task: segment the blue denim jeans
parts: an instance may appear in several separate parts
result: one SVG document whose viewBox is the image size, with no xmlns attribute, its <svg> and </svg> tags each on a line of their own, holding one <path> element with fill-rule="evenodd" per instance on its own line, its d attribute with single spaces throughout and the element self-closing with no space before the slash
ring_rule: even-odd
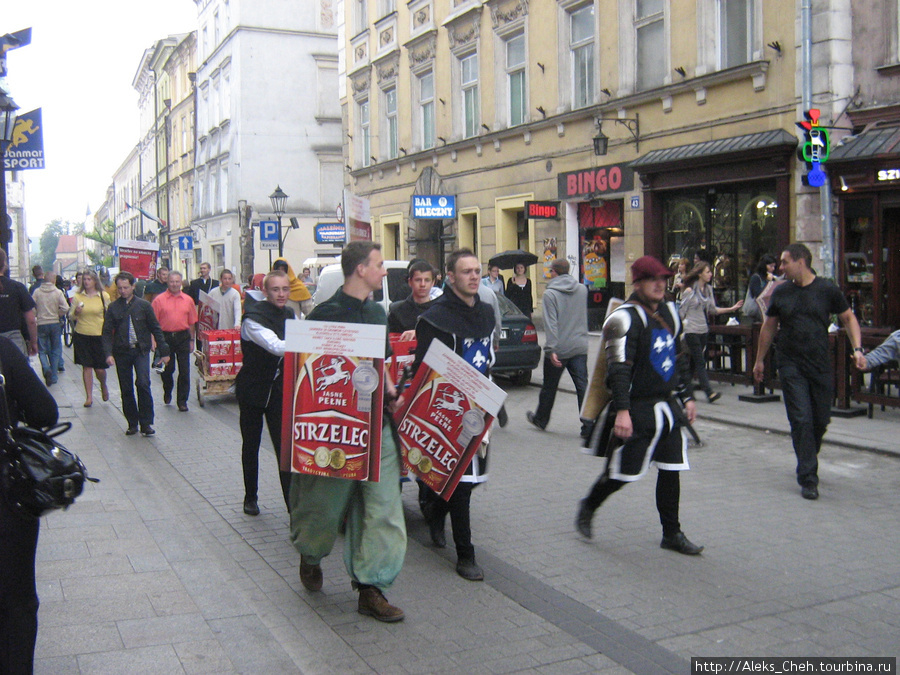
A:
<svg viewBox="0 0 900 675">
<path fill-rule="evenodd" d="M 560 379 L 564 371 L 568 371 L 575 387 L 580 412 L 588 383 L 587 362 L 587 355 L 577 355 L 567 359 L 560 359 L 561 367 L 556 367 L 550 359 L 549 354 L 545 353 L 543 367 L 543 382 L 539 397 L 539 403 L 534 417 L 539 426 L 546 427 L 549 422 Z"/>
<path fill-rule="evenodd" d="M 57 323 L 38 325 L 38 340 L 39 356 L 45 381 L 49 384 L 57 383 L 58 377 L 58 370 L 62 363 L 61 325 Z"/>
</svg>

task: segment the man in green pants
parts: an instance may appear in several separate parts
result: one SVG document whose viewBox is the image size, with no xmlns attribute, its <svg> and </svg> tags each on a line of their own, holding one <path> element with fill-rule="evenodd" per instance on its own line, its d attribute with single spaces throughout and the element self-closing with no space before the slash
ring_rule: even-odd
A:
<svg viewBox="0 0 900 675">
<path fill-rule="evenodd" d="M 293 474 L 290 492 L 291 540 L 301 555 L 300 578 L 306 590 L 317 591 L 322 587 L 321 559 L 330 554 L 346 514 L 346 536 L 344 548 L 344 561 L 353 586 L 359 591 L 358 612 L 385 622 L 396 622 L 405 618 L 402 610 L 389 604 L 383 594 L 399 574 L 405 556 L 407 537 L 400 491 L 400 455 L 385 414 L 383 419 L 382 450 L 379 482 L 356 481 L 337 478 Z M 372 291 L 381 288 L 383 278 L 386 274 L 379 245 L 366 241 L 350 242 L 342 252 L 341 263 L 345 281 L 332 298 L 317 306 L 307 318 L 314 321 L 379 324 L 387 326 L 383 307 L 367 298 Z M 395 391 L 389 383 L 388 397 L 394 398 Z"/>
</svg>

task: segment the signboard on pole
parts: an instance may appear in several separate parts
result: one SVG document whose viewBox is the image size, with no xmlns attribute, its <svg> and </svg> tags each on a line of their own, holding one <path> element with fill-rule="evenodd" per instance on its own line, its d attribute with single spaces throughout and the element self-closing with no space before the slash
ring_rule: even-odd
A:
<svg viewBox="0 0 900 675">
<path fill-rule="evenodd" d="M 384 325 L 290 320 L 286 322 L 285 341 L 282 434 L 282 470 L 312 475 L 378 482 L 380 472 L 385 336 Z"/>
<path fill-rule="evenodd" d="M 120 270 L 130 272 L 137 279 L 151 280 L 156 276 L 158 244 L 137 240 L 117 240 L 117 246 Z"/>
<path fill-rule="evenodd" d="M 268 220 L 266 221 L 259 221 L 259 228 L 260 248 L 264 250 L 278 250 L 280 241 L 280 230 L 278 220 Z"/>
<path fill-rule="evenodd" d="M 190 235 L 180 235 L 178 238 L 178 246 L 181 258 L 188 259 L 192 256 L 193 250 L 193 237 Z"/>
<path fill-rule="evenodd" d="M 44 168 L 44 154 L 42 124 L 42 108 L 17 116 L 12 138 L 3 157 L 4 169 L 18 171 Z"/>
<path fill-rule="evenodd" d="M 315 225 L 314 234 L 314 239 L 316 244 L 327 244 L 327 243 L 344 245 L 346 234 L 346 229 L 344 223 L 319 223 Z"/>
<path fill-rule="evenodd" d="M 354 195 L 348 190 L 344 190 L 344 198 L 346 206 L 346 225 L 348 236 L 348 241 L 373 241 L 371 223 L 370 204 L 368 199 Z"/>
</svg>

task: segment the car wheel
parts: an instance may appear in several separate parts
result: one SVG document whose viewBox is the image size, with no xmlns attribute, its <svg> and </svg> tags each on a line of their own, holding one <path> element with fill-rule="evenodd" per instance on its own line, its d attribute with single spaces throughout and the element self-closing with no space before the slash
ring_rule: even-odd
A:
<svg viewBox="0 0 900 675">
<path fill-rule="evenodd" d="M 521 371 L 512 378 L 512 382 L 516 385 L 523 386 L 527 385 L 531 382 L 532 376 L 532 371 L 528 370 L 529 371 Z"/>
</svg>

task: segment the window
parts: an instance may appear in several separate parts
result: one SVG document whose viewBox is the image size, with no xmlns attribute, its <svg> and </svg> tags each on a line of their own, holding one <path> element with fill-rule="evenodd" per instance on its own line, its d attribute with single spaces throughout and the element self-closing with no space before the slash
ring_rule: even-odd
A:
<svg viewBox="0 0 900 675">
<path fill-rule="evenodd" d="M 359 119 L 359 149 L 362 166 L 369 166 L 370 162 L 370 155 L 371 155 L 369 104 L 369 100 L 365 100 L 358 103 Z"/>
<path fill-rule="evenodd" d="M 594 102 L 594 6 L 592 4 L 570 13 L 570 47 L 572 51 L 573 77 L 573 108 L 579 108 L 586 107 Z"/>
<path fill-rule="evenodd" d="M 367 0 L 354 0 L 354 35 L 358 34 L 366 30 L 368 26 L 367 5 Z"/>
<path fill-rule="evenodd" d="M 207 26 L 204 25 L 202 28 L 202 51 L 201 58 L 205 58 L 209 52 L 209 46 L 208 31 Z"/>
<path fill-rule="evenodd" d="M 525 122 L 526 104 L 525 79 L 525 40 L 524 35 L 520 34 L 506 41 L 506 70 L 508 87 L 509 121 L 509 126 L 516 126 Z"/>
<path fill-rule="evenodd" d="M 477 53 L 473 53 L 460 59 L 460 80 L 462 95 L 463 121 L 463 134 L 466 139 L 477 135 L 480 121 L 478 89 L 478 62 Z"/>
<path fill-rule="evenodd" d="M 378 6 L 379 10 L 378 14 L 379 18 L 386 16 L 396 11 L 396 0 L 378 0 Z"/>
<path fill-rule="evenodd" d="M 422 149 L 429 149 L 434 147 L 435 143 L 434 75 L 431 71 L 418 76 L 419 128 L 420 138 L 422 145 Z"/>
<path fill-rule="evenodd" d="M 220 100 L 221 104 L 220 116 L 220 120 L 225 120 L 230 119 L 230 102 L 231 98 L 230 83 L 230 72 L 225 72 L 222 76 L 222 87 Z"/>
<path fill-rule="evenodd" d="M 182 116 L 181 121 L 181 154 L 187 153 L 189 149 L 188 140 L 188 128 L 186 116 Z"/>
<path fill-rule="evenodd" d="M 384 91 L 384 103 L 387 145 L 386 149 L 388 159 L 394 159 L 398 157 L 399 151 L 398 124 L 397 101 L 397 92 L 395 87 Z"/>
<path fill-rule="evenodd" d="M 213 22 L 214 26 L 214 46 L 217 46 L 219 44 L 221 37 L 221 32 L 219 12 L 217 10 L 214 14 L 214 18 Z"/>
<path fill-rule="evenodd" d="M 646 90 L 661 86 L 665 83 L 665 78 L 668 71 L 665 53 L 665 22 L 664 18 L 665 0 L 635 0 L 635 26 L 637 69 L 636 84 L 638 90 Z"/>
<path fill-rule="evenodd" d="M 747 63 L 752 60 L 752 54 L 754 42 L 753 0 L 718 0 L 719 48 L 719 67 L 723 69 Z"/>
<path fill-rule="evenodd" d="M 219 211 L 225 214 L 228 210 L 228 169 L 227 165 L 223 164 L 220 169 L 219 190 Z"/>
<path fill-rule="evenodd" d="M 225 248 L 224 244 L 216 244 L 212 246 L 212 255 L 214 263 L 214 268 L 213 272 L 217 277 L 225 267 Z"/>
</svg>

